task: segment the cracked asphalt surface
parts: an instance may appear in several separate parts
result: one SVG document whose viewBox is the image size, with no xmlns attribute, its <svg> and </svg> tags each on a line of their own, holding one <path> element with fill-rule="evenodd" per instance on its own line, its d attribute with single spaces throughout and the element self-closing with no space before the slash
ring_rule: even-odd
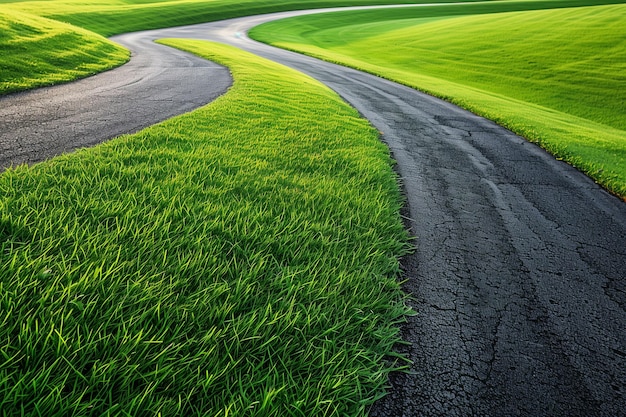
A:
<svg viewBox="0 0 626 417">
<path fill-rule="evenodd" d="M 417 238 L 415 252 L 403 260 L 405 288 L 414 298 L 410 303 L 417 313 L 402 328 L 403 338 L 413 344 L 397 347 L 413 362 L 408 373 L 392 373 L 390 394 L 373 406 L 371 416 L 626 416 L 626 204 L 603 190 L 587 177 L 502 127 L 437 99 L 380 78 L 271 47 L 235 35 L 259 23 L 292 13 L 284 13 L 155 31 L 141 32 L 112 38 L 133 50 L 134 61 L 155 53 L 146 66 L 168 76 L 169 69 L 159 70 L 163 46 L 151 44 L 151 39 L 166 37 L 203 38 L 231 44 L 312 75 L 335 90 L 378 128 L 394 156 L 407 201 L 405 212 L 408 225 Z M 27 104 L 12 114 L 5 109 L 37 91 L 0 98 L 1 166 L 21 161 L 34 162 L 54 154 L 28 150 L 41 141 L 46 149 L 62 148 L 56 144 L 71 136 L 86 137 L 81 146 L 101 141 L 90 133 L 73 133 L 91 122 L 94 108 L 103 107 L 105 126 L 119 124 L 117 115 L 105 113 L 113 103 L 124 102 L 139 94 L 139 100 L 121 112 L 142 114 L 130 125 L 133 132 L 158 110 L 144 107 L 146 101 L 171 92 L 171 107 L 182 108 L 193 98 L 171 90 L 187 75 L 186 69 L 199 67 L 208 72 L 190 76 L 203 85 L 190 89 L 209 101 L 226 88 L 231 81 L 223 68 L 176 53 L 185 64 L 171 63 L 186 70 L 141 90 L 141 81 L 125 81 L 130 75 L 125 67 L 83 81 L 41 91 L 49 100 Z M 79 105 L 74 116 L 56 121 L 56 96 L 77 94 Z M 102 103 L 83 92 L 95 91 L 111 100 Z M 83 82 L 95 84 L 73 88 Z M 18 156 L 5 158 L 12 151 Z"/>
</svg>

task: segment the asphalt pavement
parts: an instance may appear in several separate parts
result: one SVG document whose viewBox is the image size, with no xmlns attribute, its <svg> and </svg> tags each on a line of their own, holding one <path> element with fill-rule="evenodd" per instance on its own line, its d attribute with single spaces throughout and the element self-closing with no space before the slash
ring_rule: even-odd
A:
<svg viewBox="0 0 626 417">
<path fill-rule="evenodd" d="M 393 156 L 407 202 L 404 215 L 415 238 L 416 251 L 403 260 L 405 289 L 413 298 L 410 303 L 417 313 L 402 328 L 402 337 L 412 345 L 398 347 L 412 362 L 408 373 L 393 373 L 389 395 L 373 405 L 371 416 L 626 416 L 626 203 L 603 190 L 581 173 L 500 126 L 440 100 L 377 77 L 257 43 L 241 35 L 257 24 L 277 17 L 266 15 L 184 27 L 135 33 L 112 38 L 133 49 L 133 61 L 147 56 L 146 74 L 135 79 L 126 66 L 80 82 L 0 98 L 0 165 L 38 161 L 56 152 L 27 151 L 43 143 L 44 149 L 60 149 L 69 136 L 83 137 L 80 147 L 108 139 L 80 129 L 97 119 L 115 137 L 121 115 L 138 115 L 127 123 L 131 131 L 172 115 L 159 109 L 186 111 L 193 95 L 172 90 L 183 80 L 207 103 L 231 83 L 226 69 L 170 50 L 164 59 L 165 47 L 151 43 L 152 38 L 175 37 L 208 39 L 234 45 L 306 73 L 332 87 L 380 131 Z M 71 117 L 56 117 L 68 104 L 57 104 L 57 96 L 77 96 Z M 118 103 L 127 103 L 135 97 L 139 98 L 123 110 L 113 110 Z M 39 93 L 44 95 L 30 102 L 20 100 Z M 189 77 L 190 68 L 206 71 Z M 144 88 L 142 80 L 158 79 Z M 155 106 L 154 101 L 166 102 L 166 106 Z M 162 61 L 171 62 L 163 70 Z"/>
</svg>

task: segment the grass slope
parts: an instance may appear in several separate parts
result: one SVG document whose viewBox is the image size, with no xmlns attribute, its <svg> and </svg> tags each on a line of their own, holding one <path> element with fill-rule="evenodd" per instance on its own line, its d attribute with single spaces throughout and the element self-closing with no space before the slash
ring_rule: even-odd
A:
<svg viewBox="0 0 626 417">
<path fill-rule="evenodd" d="M 271 23 L 255 28 L 251 35 L 260 40 L 366 70 L 443 97 L 487 117 L 540 144 L 558 157 L 567 160 L 622 197 L 626 196 L 626 118 L 623 113 L 626 95 L 626 5 L 604 6 L 491 14 L 450 18 L 441 6 L 439 16 L 431 10 L 427 17 L 417 17 L 421 11 L 393 10 L 305 17 Z M 492 12 L 500 12 L 502 5 L 495 3 Z M 474 8 L 480 5 L 456 6 Z"/>
<path fill-rule="evenodd" d="M 86 76 L 109 69 L 122 64 L 128 60 L 130 54 L 125 49 L 92 32 L 60 22 L 9 10 L 3 9 L 0 13 L 0 95 L 35 87 L 54 84 Z"/>
<path fill-rule="evenodd" d="M 399 257 L 406 249 L 406 236 L 398 212 L 401 202 L 387 149 L 379 142 L 377 132 L 327 88 L 296 72 L 226 46 L 197 41 L 170 40 L 166 42 L 230 66 L 235 82 L 229 93 L 207 106 L 137 133 L 30 167 L 21 166 L 0 175 L 0 407 L 4 416 L 128 415 L 277 416 L 364 415 L 369 404 L 380 394 L 388 372 L 381 360 L 398 338 L 394 324 L 407 312 L 396 278 Z"/>
</svg>

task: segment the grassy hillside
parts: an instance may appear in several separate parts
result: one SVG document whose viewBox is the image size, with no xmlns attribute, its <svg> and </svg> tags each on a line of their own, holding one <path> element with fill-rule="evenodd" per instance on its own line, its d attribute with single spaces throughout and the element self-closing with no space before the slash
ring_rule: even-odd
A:
<svg viewBox="0 0 626 417">
<path fill-rule="evenodd" d="M 419 11 L 393 10 L 309 16 L 266 24 L 252 30 L 252 36 L 260 40 L 366 70 L 443 97 L 496 121 L 543 146 L 558 157 L 566 160 L 584 171 L 615 193 L 626 197 L 626 118 L 623 110 L 626 103 L 626 16 L 626 5 L 615 5 L 504 13 L 500 13 L 502 4 L 493 4 L 491 13 L 451 18 L 442 6 L 438 15 L 431 10 L 426 18 Z"/>
<path fill-rule="evenodd" d="M 129 57 L 129 53 L 123 48 L 92 32 L 73 26 L 48 19 L 4 9 L 0 13 L 0 95 L 29 88 L 54 84 L 93 74 L 123 64 Z"/>
<path fill-rule="evenodd" d="M 168 42 L 231 67 L 235 82 L 229 93 L 207 106 L 137 133 L 36 165 L 15 168 L 0 174 L 0 408 L 3 416 L 44 415 L 283 416 L 362 415 L 382 389 L 388 371 L 381 360 L 398 338 L 394 324 L 406 311 L 396 278 L 399 257 L 406 249 L 406 237 L 398 212 L 401 202 L 387 149 L 379 142 L 377 133 L 333 92 L 299 73 L 223 45 L 181 40 Z"/>
</svg>

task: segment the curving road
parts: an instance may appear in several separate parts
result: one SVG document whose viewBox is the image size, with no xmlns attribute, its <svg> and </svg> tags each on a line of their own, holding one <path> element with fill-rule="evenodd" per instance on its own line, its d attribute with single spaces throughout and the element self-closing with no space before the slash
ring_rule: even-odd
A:
<svg viewBox="0 0 626 417">
<path fill-rule="evenodd" d="M 185 27 L 135 33 L 112 38 L 133 50 L 131 64 L 81 82 L 0 98 L 0 166 L 37 161 L 60 151 L 101 141 L 126 131 L 135 129 L 212 100 L 231 83 L 227 70 L 151 42 L 154 38 L 177 37 L 209 39 L 231 44 L 305 72 L 327 84 L 363 114 L 382 132 L 382 137 L 393 153 L 407 198 L 406 220 L 416 237 L 416 251 L 405 259 L 406 289 L 415 297 L 411 304 L 418 313 L 403 326 L 402 335 L 413 345 L 399 348 L 413 361 L 409 374 L 393 374 L 391 393 L 372 408 L 372 416 L 617 416 L 626 414 L 626 204 L 602 190 L 587 177 L 503 128 L 449 104 L 380 78 L 266 46 L 236 35 L 259 23 L 292 13 L 283 13 Z M 86 130 L 95 118 L 103 123 L 92 131 Z M 188 84 L 187 94 L 177 90 L 179 84 Z M 78 138 L 78 144 L 62 144 L 71 138 Z M 148 70 L 134 77 L 137 67 Z M 122 116 L 133 115 L 128 121 L 120 122 Z"/>
</svg>

